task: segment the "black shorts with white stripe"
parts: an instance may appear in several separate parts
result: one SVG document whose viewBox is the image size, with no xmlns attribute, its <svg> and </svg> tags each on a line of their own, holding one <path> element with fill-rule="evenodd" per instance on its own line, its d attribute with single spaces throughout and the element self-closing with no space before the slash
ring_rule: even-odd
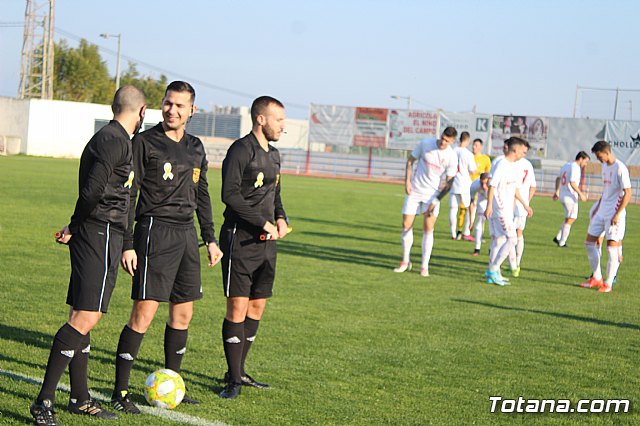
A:
<svg viewBox="0 0 640 426">
<path fill-rule="evenodd" d="M 122 254 L 123 232 L 110 224 L 90 219 L 81 224 L 78 232 L 72 235 L 69 244 L 71 267 L 71 274 L 67 297 L 67 303 L 76 310 L 82 310 L 100 312 L 107 312 L 109 303 L 116 281 L 119 266 Z"/>
<path fill-rule="evenodd" d="M 136 224 L 134 235 L 134 246 L 137 256 L 137 269 L 133 281 L 131 298 L 135 300 L 153 300 L 164 302 L 180 303 L 194 301 L 202 298 L 200 256 L 197 233 L 193 223 L 187 224 L 172 224 L 152 218 L 145 218 Z"/>
</svg>

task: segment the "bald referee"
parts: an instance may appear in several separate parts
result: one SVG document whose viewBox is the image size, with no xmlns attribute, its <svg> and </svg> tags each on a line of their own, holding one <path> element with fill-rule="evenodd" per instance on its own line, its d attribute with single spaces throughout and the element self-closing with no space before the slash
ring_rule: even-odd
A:
<svg viewBox="0 0 640 426">
<path fill-rule="evenodd" d="M 222 165 L 222 199 L 226 206 L 224 214 L 225 220 L 220 233 L 220 245 L 225 254 L 222 262 L 224 293 L 226 297 L 226 314 L 222 328 L 223 345 L 228 368 L 224 378 L 227 387 L 219 394 L 221 398 L 236 399 L 243 385 L 255 388 L 269 388 L 268 384 L 255 381 L 244 369 L 247 355 L 256 337 L 258 327 L 266 305 L 266 299 L 272 296 L 276 265 L 276 239 L 286 236 L 288 226 L 280 195 L 280 156 L 278 150 L 269 143 L 278 141 L 284 129 L 285 113 L 283 104 L 275 98 L 263 96 L 254 100 L 251 108 L 252 130 L 249 134 L 233 143 L 229 149 Z"/>
<path fill-rule="evenodd" d="M 60 231 L 56 242 L 69 245 L 71 266 L 71 274 L 67 298 L 67 303 L 71 306 L 69 319 L 56 333 L 51 350 L 41 391 L 30 410 L 37 425 L 57 425 L 54 408 L 56 387 L 65 369 L 69 366 L 71 389 L 68 411 L 73 414 L 82 414 L 104 419 L 114 419 L 117 415 L 103 410 L 98 402 L 90 397 L 88 389 L 87 370 L 90 347 L 90 332 L 107 309 L 116 280 L 129 204 L 129 190 L 132 178 L 132 150 L 130 137 L 138 131 L 144 118 L 146 103 L 145 97 L 141 91 L 132 86 L 123 86 L 115 94 L 112 105 L 113 119 L 93 136 L 84 149 L 80 160 L 79 177 L 79 195 L 69 224 Z"/>
</svg>

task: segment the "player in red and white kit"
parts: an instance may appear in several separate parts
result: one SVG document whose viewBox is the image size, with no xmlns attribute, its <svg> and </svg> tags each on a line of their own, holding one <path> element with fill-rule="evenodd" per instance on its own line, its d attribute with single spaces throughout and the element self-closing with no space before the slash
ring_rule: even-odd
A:
<svg viewBox="0 0 640 426">
<path fill-rule="evenodd" d="M 605 141 L 598 141 L 591 150 L 602 164 L 603 193 L 597 209 L 591 218 L 585 243 L 588 257 L 592 272 L 592 277 L 586 282 L 579 285 L 584 288 L 598 288 L 599 292 L 607 293 L 612 291 L 613 282 L 621 262 L 621 247 L 625 232 L 626 218 L 626 207 L 632 195 L 630 177 L 628 169 L 621 161 L 616 159 L 609 144 Z M 598 238 L 603 235 L 607 242 L 608 259 L 606 280 L 603 281 L 601 269 L 601 256 Z"/>
<path fill-rule="evenodd" d="M 526 226 L 528 212 L 520 201 L 516 201 L 514 216 L 514 222 L 516 227 L 517 237 L 517 242 L 510 252 L 509 259 L 512 276 L 517 277 L 520 275 L 520 266 L 525 244 L 523 232 Z M 529 205 L 536 191 L 537 186 L 533 166 L 528 159 L 523 158 L 515 162 L 517 170 L 518 188 L 521 196 Z M 528 142 L 525 146 L 525 156 L 529 149 Z"/>
<path fill-rule="evenodd" d="M 579 188 L 581 176 L 581 169 L 587 166 L 590 159 L 589 155 L 585 151 L 580 151 L 576 156 L 574 161 L 568 162 L 562 167 L 556 180 L 555 189 L 553 200 L 560 200 L 565 212 L 565 219 L 553 241 L 560 247 L 566 247 L 566 243 L 569 236 L 571 227 L 577 218 L 578 214 L 578 200 L 585 202 L 587 199 L 586 195 Z"/>
<path fill-rule="evenodd" d="M 413 242 L 413 225 L 416 214 L 424 214 L 424 226 L 422 246 L 422 262 L 420 274 L 424 277 L 430 276 L 428 266 L 434 242 L 433 236 L 435 224 L 439 211 L 440 200 L 449 192 L 457 169 L 457 157 L 450 145 L 454 142 L 457 135 L 456 129 L 452 127 L 447 127 L 439 139 L 431 138 L 423 139 L 416 147 L 408 158 L 406 166 L 405 182 L 406 196 L 403 208 L 403 230 L 402 235 L 403 257 L 399 267 L 395 268 L 394 272 L 401 273 L 411 269 L 410 253 Z M 418 161 L 416 169 L 412 176 L 413 162 Z"/>
<path fill-rule="evenodd" d="M 485 216 L 490 222 L 490 228 L 493 236 L 490 257 L 489 267 L 485 274 L 487 278 L 487 283 L 502 286 L 508 283 L 500 275 L 499 271 L 501 265 L 507 257 L 511 249 L 517 243 L 517 235 L 514 220 L 514 208 L 515 200 L 522 202 L 530 218 L 533 213 L 527 202 L 521 197 L 518 188 L 517 167 L 515 162 L 524 157 L 527 141 L 517 137 L 512 137 L 506 141 L 508 147 L 505 157 L 496 166 L 490 181 Z"/>
<path fill-rule="evenodd" d="M 465 231 L 464 240 L 473 241 L 473 240 L 463 222 L 458 225 L 458 208 L 466 213 L 470 205 L 469 191 L 472 181 L 470 176 L 477 170 L 477 166 L 473 154 L 468 148 L 471 140 L 468 132 L 465 131 L 461 133 L 459 146 L 454 149 L 457 157 L 458 165 L 450 195 L 450 207 L 449 220 L 452 239 L 463 239 L 463 230 Z"/>
</svg>

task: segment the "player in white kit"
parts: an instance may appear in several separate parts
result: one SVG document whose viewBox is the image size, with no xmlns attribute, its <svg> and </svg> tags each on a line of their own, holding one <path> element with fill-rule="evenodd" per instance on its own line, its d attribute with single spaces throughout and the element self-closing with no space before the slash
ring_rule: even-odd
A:
<svg viewBox="0 0 640 426">
<path fill-rule="evenodd" d="M 522 197 L 519 192 L 516 162 L 525 156 L 526 141 L 517 137 L 512 137 L 505 141 L 508 147 L 507 152 L 503 160 L 497 163 L 489 184 L 485 216 L 491 223 L 490 229 L 493 234 L 489 266 L 485 274 L 487 278 L 487 283 L 502 286 L 508 283 L 500 275 L 499 271 L 501 265 L 507 257 L 511 249 L 517 243 L 517 235 L 514 220 L 514 205 L 516 200 L 521 201 L 530 218 L 533 213 L 527 202 Z"/>
<path fill-rule="evenodd" d="M 599 292 L 607 293 L 612 291 L 613 282 L 621 262 L 621 247 L 625 232 L 626 218 L 626 207 L 632 195 L 630 177 L 628 169 L 621 161 L 616 159 L 609 144 L 605 141 L 598 141 L 591 150 L 602 164 L 603 193 L 597 209 L 591 218 L 585 243 L 588 257 L 592 272 L 592 277 L 586 282 L 579 285 L 584 288 L 597 288 Z M 603 281 L 600 263 L 601 259 L 600 247 L 598 247 L 598 238 L 603 235 L 607 242 L 608 259 L 606 280 Z"/>
<path fill-rule="evenodd" d="M 509 259 L 512 276 L 519 277 L 520 273 L 520 266 L 525 244 L 523 232 L 526 226 L 528 213 L 524 206 L 520 201 L 516 201 L 514 219 L 517 235 L 517 242 L 510 252 Z M 529 205 L 536 191 L 537 186 L 533 166 L 528 159 L 523 158 L 515 162 L 517 171 L 518 187 L 521 196 Z M 528 142 L 525 146 L 525 156 L 529 149 Z"/>
<path fill-rule="evenodd" d="M 458 210 L 459 208 L 466 213 L 471 201 L 469 197 L 469 190 L 472 182 L 470 175 L 474 173 L 477 169 L 473 153 L 468 148 L 471 140 L 469 132 L 463 131 L 460 136 L 460 145 L 454 149 L 457 157 L 457 170 L 450 194 L 450 207 L 449 220 L 452 239 L 463 239 L 462 230 L 457 230 L 458 220 Z M 468 233 L 466 228 L 467 235 L 464 236 L 466 240 L 473 240 Z M 464 221 L 461 225 L 464 228 Z"/>
<path fill-rule="evenodd" d="M 581 177 L 581 171 L 588 163 L 590 159 L 589 155 L 584 151 L 580 151 L 576 156 L 574 161 L 567 162 L 561 169 L 555 183 L 555 191 L 553 195 L 553 200 L 560 200 L 565 212 L 565 219 L 553 241 L 560 247 L 566 247 L 566 243 L 569 236 L 571 227 L 578 216 L 578 200 L 585 202 L 587 199 L 586 195 L 579 188 Z"/>
<path fill-rule="evenodd" d="M 485 221 L 486 219 L 484 215 L 487 204 L 487 199 L 488 185 L 490 177 L 490 173 L 482 173 L 479 178 L 472 182 L 470 190 L 471 205 L 476 207 L 475 224 L 473 227 L 475 240 L 475 248 L 471 256 L 478 256 L 481 248 Z M 477 200 L 473 201 L 475 198 L 477 194 Z"/>
<path fill-rule="evenodd" d="M 455 141 L 457 134 L 456 128 L 447 127 L 439 139 L 431 138 L 423 139 L 416 147 L 407 160 L 405 176 L 405 184 L 406 196 L 403 208 L 403 224 L 402 238 L 403 256 L 399 267 L 395 268 L 394 272 L 401 273 L 411 269 L 410 253 L 413 242 L 413 225 L 416 214 L 424 214 L 424 222 L 422 246 L 422 262 L 420 274 L 424 277 L 430 276 L 428 266 L 434 242 L 433 235 L 435 224 L 439 211 L 440 200 L 448 193 L 452 185 L 457 169 L 457 157 L 450 145 Z M 416 171 L 412 174 L 413 164 L 417 160 Z"/>
</svg>

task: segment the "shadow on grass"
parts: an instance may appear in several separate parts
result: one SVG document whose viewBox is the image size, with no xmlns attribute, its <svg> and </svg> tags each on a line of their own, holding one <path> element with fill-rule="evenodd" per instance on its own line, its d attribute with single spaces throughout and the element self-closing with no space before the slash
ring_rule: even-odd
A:
<svg viewBox="0 0 640 426">
<path fill-rule="evenodd" d="M 347 249 L 343 249 L 334 247 L 289 241 L 283 240 L 278 246 L 278 253 L 293 255 L 315 259 L 345 263 L 351 265 L 355 264 L 386 269 L 388 266 L 389 259 L 387 255 L 366 251 Z"/>
<path fill-rule="evenodd" d="M 291 224 L 295 229 L 297 221 L 304 222 L 309 222 L 313 224 L 320 224 L 324 225 L 346 227 L 350 229 L 365 229 L 377 231 L 396 231 L 399 235 L 401 231 L 401 216 L 398 214 L 398 222 L 397 226 L 389 225 L 381 223 L 377 223 L 373 224 L 369 222 L 343 222 L 332 220 L 304 217 L 290 216 Z"/>
<path fill-rule="evenodd" d="M 450 299 L 455 302 L 464 303 L 482 306 L 490 308 L 512 311 L 517 311 L 545 315 L 560 318 L 591 323 L 599 325 L 611 326 L 625 329 L 640 330 L 640 325 L 627 323 L 620 323 L 582 316 L 553 312 L 531 309 L 512 307 L 477 301 L 461 299 Z"/>
<path fill-rule="evenodd" d="M 356 236 L 345 234 L 336 234 L 317 232 L 301 231 L 300 234 L 302 235 L 322 238 L 343 239 L 352 241 L 355 240 L 355 241 L 370 242 L 380 244 L 387 244 L 400 247 L 400 242 L 392 241 L 385 241 L 380 239 L 368 238 Z"/>
<path fill-rule="evenodd" d="M 16 327 L 4 324 L 0 324 L 0 343 L 3 341 L 11 341 L 29 346 L 40 348 L 49 351 L 51 347 L 54 336 L 38 331 Z M 98 363 L 115 368 L 115 356 L 116 342 L 112 351 L 92 346 L 89 364 L 90 381 L 101 383 L 112 383 L 110 379 L 108 380 L 101 377 L 94 377 L 91 373 L 91 364 Z M 222 382 L 222 380 L 211 376 L 187 369 L 182 369 L 181 373 L 185 380 L 190 385 L 197 386 L 210 389 L 212 382 Z M 133 370 L 148 374 L 151 372 L 163 367 L 163 362 L 144 358 L 137 358 L 133 366 Z M 44 372 L 46 366 L 47 358 L 42 358 L 42 364 L 38 364 L 0 354 L 0 360 L 36 369 L 40 369 Z M 104 392 L 110 394 L 111 390 Z"/>
</svg>

